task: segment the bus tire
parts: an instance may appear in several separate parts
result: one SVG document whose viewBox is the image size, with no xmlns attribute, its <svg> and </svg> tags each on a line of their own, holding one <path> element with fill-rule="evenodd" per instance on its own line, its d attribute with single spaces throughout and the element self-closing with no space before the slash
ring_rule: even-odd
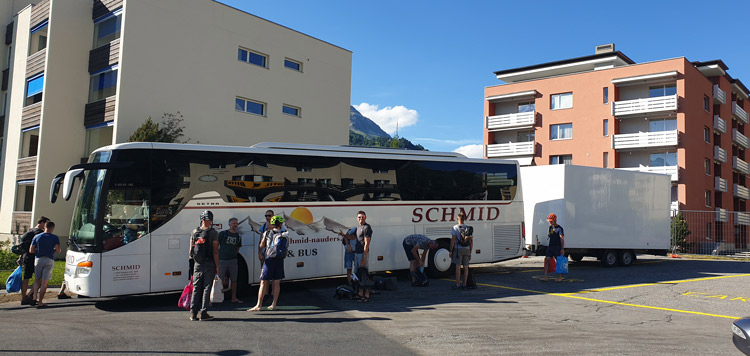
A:
<svg viewBox="0 0 750 356">
<path fill-rule="evenodd" d="M 449 277 L 453 268 L 451 261 L 449 247 L 449 242 L 443 239 L 438 240 L 439 247 L 429 252 L 426 270 L 428 277 L 435 279 Z"/>
<path fill-rule="evenodd" d="M 237 296 L 244 296 L 249 294 L 250 290 L 249 280 L 249 276 L 246 262 L 243 257 L 238 254 L 238 265 L 237 288 Z"/>
</svg>

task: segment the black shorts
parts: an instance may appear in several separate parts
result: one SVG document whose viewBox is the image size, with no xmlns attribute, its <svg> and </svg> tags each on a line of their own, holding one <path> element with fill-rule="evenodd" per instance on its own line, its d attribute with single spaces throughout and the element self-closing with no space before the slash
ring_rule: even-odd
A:
<svg viewBox="0 0 750 356">
<path fill-rule="evenodd" d="M 415 258 L 412 252 L 412 250 L 414 247 L 414 245 L 410 245 L 406 243 L 406 241 L 405 240 L 402 244 L 406 254 L 408 261 L 410 261 L 410 262 L 415 260 Z"/>
<path fill-rule="evenodd" d="M 32 278 L 35 268 L 34 263 L 35 265 L 35 255 L 27 254 L 23 262 L 23 278 L 24 280 Z"/>
<path fill-rule="evenodd" d="M 561 252 L 561 246 L 548 246 L 546 250 L 546 257 L 555 257 L 560 256 Z"/>
</svg>

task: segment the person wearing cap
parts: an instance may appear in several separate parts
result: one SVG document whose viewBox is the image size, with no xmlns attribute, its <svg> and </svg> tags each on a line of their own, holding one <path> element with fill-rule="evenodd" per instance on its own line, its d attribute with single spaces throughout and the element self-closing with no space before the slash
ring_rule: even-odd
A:
<svg viewBox="0 0 750 356">
<path fill-rule="evenodd" d="M 284 217 L 276 215 L 270 219 L 271 229 L 264 232 L 260 244 L 260 248 L 264 250 L 266 258 L 264 260 L 260 278 L 261 282 L 258 293 L 258 299 L 256 305 L 247 311 L 260 311 L 263 303 L 264 298 L 268 291 L 269 285 L 272 281 L 273 287 L 273 300 L 272 305 L 267 309 L 272 310 L 276 310 L 280 291 L 280 281 L 285 277 L 284 270 L 284 259 L 289 246 L 288 233 L 283 227 Z"/>
<path fill-rule="evenodd" d="M 544 263 L 544 276 L 540 281 L 547 281 L 548 268 L 551 262 L 551 259 L 564 254 L 564 232 L 563 227 L 557 224 L 557 218 L 556 214 L 552 213 L 548 215 L 547 220 L 550 225 L 548 233 L 549 243 L 546 252 Z M 556 281 L 562 281 L 562 275 L 558 274 Z"/>
<path fill-rule="evenodd" d="M 211 211 L 206 210 L 201 213 L 200 218 L 202 224 L 191 233 L 190 246 L 190 254 L 194 261 L 193 278 L 193 290 L 190 309 L 191 314 L 190 321 L 200 320 L 202 321 L 214 319 L 207 312 L 210 302 L 210 298 L 213 282 L 215 277 L 218 273 L 219 265 L 219 241 L 217 231 L 213 229 L 213 215 Z M 201 254 L 205 254 L 205 256 L 199 256 L 199 250 Z"/>
</svg>

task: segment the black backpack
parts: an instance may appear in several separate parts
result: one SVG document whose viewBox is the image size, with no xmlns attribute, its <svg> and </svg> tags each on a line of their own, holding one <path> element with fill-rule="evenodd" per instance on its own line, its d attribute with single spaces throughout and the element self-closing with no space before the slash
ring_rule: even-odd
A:
<svg viewBox="0 0 750 356">
<path fill-rule="evenodd" d="M 213 228 L 206 230 L 198 229 L 198 231 L 194 232 L 192 239 L 193 247 L 192 246 L 191 256 L 196 263 L 204 263 L 213 259 L 212 243 L 206 239 L 209 232 L 213 230 Z"/>
<path fill-rule="evenodd" d="M 473 227 L 471 226 L 466 225 L 465 227 L 460 227 L 459 229 L 460 233 L 458 239 L 457 237 L 457 242 L 460 246 L 465 247 L 470 246 L 471 244 L 471 238 L 473 235 Z"/>
</svg>

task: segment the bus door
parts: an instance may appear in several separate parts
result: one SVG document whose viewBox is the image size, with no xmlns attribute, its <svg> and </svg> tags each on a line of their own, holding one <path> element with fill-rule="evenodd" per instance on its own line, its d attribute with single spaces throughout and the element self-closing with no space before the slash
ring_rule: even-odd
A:
<svg viewBox="0 0 750 356">
<path fill-rule="evenodd" d="M 110 296 L 127 294 L 150 293 L 151 268 L 150 253 L 150 235 L 105 252 L 101 254 L 101 296 Z"/>
</svg>

